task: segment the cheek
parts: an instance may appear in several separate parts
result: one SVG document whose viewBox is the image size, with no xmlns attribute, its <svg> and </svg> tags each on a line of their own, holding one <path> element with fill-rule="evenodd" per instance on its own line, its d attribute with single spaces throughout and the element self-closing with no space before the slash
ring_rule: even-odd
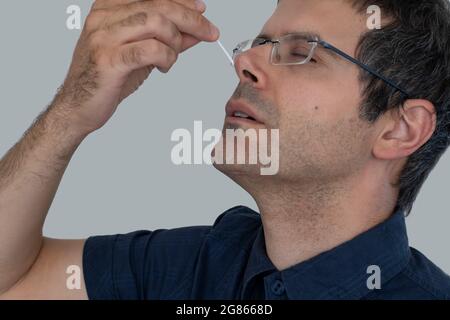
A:
<svg viewBox="0 0 450 320">
<path fill-rule="evenodd" d="M 301 111 L 311 114 L 315 114 L 318 108 L 325 112 L 324 116 L 338 119 L 338 114 L 343 112 L 348 113 L 354 112 L 360 103 L 360 95 L 359 72 L 357 68 L 352 68 L 341 66 L 336 66 L 332 68 L 323 66 L 319 67 L 308 65 L 303 66 L 295 66 L 279 69 L 275 77 L 276 82 L 270 84 L 275 90 L 274 95 L 281 109 L 280 112 L 287 112 L 290 117 L 294 113 Z"/>
<path fill-rule="evenodd" d="M 280 128 L 292 124 L 305 122 L 305 119 L 318 124 L 323 123 L 324 125 L 336 123 L 341 119 L 351 119 L 359 117 L 360 95 L 360 90 L 357 79 L 357 74 L 350 71 L 342 75 L 345 79 L 335 77 L 332 73 L 328 77 L 309 74 L 307 69 L 301 75 L 297 74 L 283 74 L 282 81 L 278 82 L 276 93 L 276 100 L 280 117 Z"/>
<path fill-rule="evenodd" d="M 283 90 L 283 94 L 279 96 L 279 103 L 277 104 L 279 108 L 280 122 L 279 120 L 280 129 L 295 128 L 311 121 L 318 124 L 323 123 L 330 123 L 336 118 L 335 109 L 333 105 L 333 100 L 329 99 L 325 96 L 321 94 L 317 87 L 312 86 L 309 84 L 298 83 L 296 87 L 291 84 L 286 86 L 290 90 Z"/>
<path fill-rule="evenodd" d="M 280 117 L 280 166 L 296 172 L 301 168 L 315 176 L 340 176 L 348 174 L 349 167 L 355 169 L 364 165 L 370 156 L 370 142 L 368 136 L 369 125 L 359 118 L 359 105 L 352 100 L 341 96 L 336 100 L 320 94 L 314 88 L 308 87 L 309 93 L 304 90 L 297 90 L 298 94 L 282 99 Z"/>
<path fill-rule="evenodd" d="M 345 142 L 335 141 L 340 137 L 345 140 L 346 136 L 352 138 L 356 134 L 352 130 L 361 130 L 362 122 L 359 118 L 360 95 L 357 75 L 357 71 L 352 70 L 342 71 L 340 77 L 335 76 L 334 73 L 329 73 L 327 78 L 315 68 L 315 73 L 305 67 L 301 72 L 290 72 L 286 69 L 278 75 L 274 95 L 278 111 L 281 145 L 285 142 L 293 143 L 297 140 L 305 143 L 312 144 L 320 137 L 324 145 L 330 143 Z"/>
<path fill-rule="evenodd" d="M 310 173 L 314 175 L 321 176 L 335 177 L 348 175 L 364 166 L 370 158 L 371 154 L 371 142 L 369 138 L 369 128 L 360 120 L 355 118 L 341 117 L 332 121 L 323 117 L 315 116 L 317 117 L 307 117 L 300 119 L 295 123 L 291 121 L 280 131 L 281 147 L 281 154 L 294 170 L 301 168 L 309 168 Z M 279 162 L 283 165 L 283 160 Z"/>
<path fill-rule="evenodd" d="M 281 83 L 277 87 L 275 98 L 276 103 L 280 117 L 280 121 L 296 121 L 297 118 L 302 118 L 309 115 L 312 116 L 317 113 L 317 107 L 325 104 L 321 95 L 317 87 L 308 82 L 298 77 L 286 76 Z"/>
</svg>

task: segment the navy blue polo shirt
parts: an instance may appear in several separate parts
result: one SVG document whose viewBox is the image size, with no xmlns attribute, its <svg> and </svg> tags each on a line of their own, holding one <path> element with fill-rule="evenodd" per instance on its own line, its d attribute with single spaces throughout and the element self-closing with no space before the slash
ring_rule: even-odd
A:
<svg viewBox="0 0 450 320">
<path fill-rule="evenodd" d="M 408 245 L 404 214 L 399 210 L 386 221 L 349 241 L 311 259 L 281 271 L 276 269 L 266 254 L 263 230 L 260 215 L 247 207 L 239 206 L 228 210 L 219 216 L 213 226 L 198 226 L 156 231 L 139 231 L 123 235 L 97 236 L 89 238 L 85 244 L 83 256 L 84 275 L 89 299 L 208 299 L 268 299 L 272 300 L 285 299 L 450 299 L 450 277 L 437 267 L 422 254 Z M 379 289 L 371 285 L 374 274 L 378 279 Z M 378 271 L 369 270 L 368 266 L 377 266 Z"/>
</svg>

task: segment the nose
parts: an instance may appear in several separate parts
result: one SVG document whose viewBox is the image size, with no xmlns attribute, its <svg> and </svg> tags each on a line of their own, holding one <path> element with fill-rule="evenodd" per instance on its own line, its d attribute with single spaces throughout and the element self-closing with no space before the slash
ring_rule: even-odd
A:
<svg viewBox="0 0 450 320">
<path fill-rule="evenodd" d="M 267 46 L 262 46 L 259 48 L 254 48 L 238 55 L 235 59 L 234 63 L 236 72 L 239 78 L 242 83 L 249 83 L 254 87 L 259 89 L 263 89 L 266 87 L 268 78 L 265 70 L 269 69 L 268 68 L 267 55 Z"/>
</svg>

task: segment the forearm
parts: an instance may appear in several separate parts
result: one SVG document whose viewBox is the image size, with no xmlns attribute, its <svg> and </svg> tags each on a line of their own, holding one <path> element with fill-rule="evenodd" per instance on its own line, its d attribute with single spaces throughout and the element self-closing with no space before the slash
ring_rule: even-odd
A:
<svg viewBox="0 0 450 320">
<path fill-rule="evenodd" d="M 60 263 L 80 262 L 82 258 L 82 242 L 69 243 L 57 241 L 55 245 L 43 245 L 42 229 L 46 216 L 64 172 L 75 150 L 87 134 L 101 128 L 112 116 L 121 101 L 133 93 L 147 78 L 154 68 L 166 73 L 174 64 L 179 54 L 202 41 L 217 41 L 220 32 L 203 16 L 205 8 L 193 0 L 155 1 L 143 1 L 125 0 L 119 1 L 95 1 L 88 16 L 76 47 L 67 77 L 52 106 L 38 120 L 0 162 L 0 296 L 30 296 L 30 292 L 41 290 L 53 297 L 52 292 L 66 293 L 61 287 Z"/>
<path fill-rule="evenodd" d="M 0 293 L 18 281 L 23 274 L 30 268 L 39 253 L 43 239 L 42 234 L 43 225 L 47 214 L 63 175 L 73 153 L 86 135 L 74 129 L 70 125 L 68 117 L 58 110 L 63 109 L 53 105 L 45 112 L 39 116 L 35 122 L 16 145 L 10 149 L 0 162 Z"/>
</svg>

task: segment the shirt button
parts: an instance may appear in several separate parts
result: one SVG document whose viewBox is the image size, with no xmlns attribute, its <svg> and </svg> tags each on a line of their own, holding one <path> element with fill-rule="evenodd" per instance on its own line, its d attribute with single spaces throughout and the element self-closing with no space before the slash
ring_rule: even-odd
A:
<svg viewBox="0 0 450 320">
<path fill-rule="evenodd" d="M 282 281 L 280 280 L 276 280 L 273 284 L 271 288 L 271 289 L 274 294 L 279 296 L 283 294 L 285 290 L 285 287 Z"/>
</svg>

